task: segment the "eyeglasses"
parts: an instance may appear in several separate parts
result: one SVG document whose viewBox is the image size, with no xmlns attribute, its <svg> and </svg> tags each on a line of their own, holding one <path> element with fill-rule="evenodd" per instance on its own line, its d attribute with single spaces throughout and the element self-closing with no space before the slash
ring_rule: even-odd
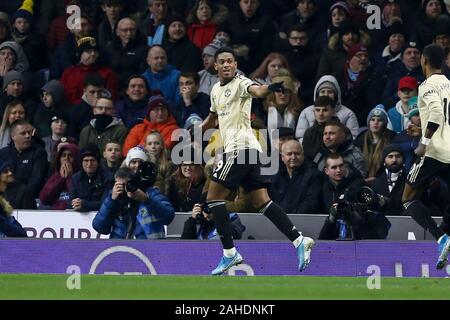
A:
<svg viewBox="0 0 450 320">
<path fill-rule="evenodd" d="M 136 32 L 136 29 L 134 28 L 122 28 L 124 29 L 120 29 L 118 30 L 125 33 L 128 32 L 132 33 Z"/>
</svg>

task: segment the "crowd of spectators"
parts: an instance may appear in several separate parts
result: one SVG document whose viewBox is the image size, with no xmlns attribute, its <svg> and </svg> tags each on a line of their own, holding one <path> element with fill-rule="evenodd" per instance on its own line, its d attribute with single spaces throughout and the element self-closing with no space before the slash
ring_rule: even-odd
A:
<svg viewBox="0 0 450 320">
<path fill-rule="evenodd" d="M 341 191 L 327 172 L 335 154 L 339 154 L 348 167 L 346 174 L 390 198 L 390 204 L 382 208 L 384 214 L 402 214 L 401 195 L 406 174 L 415 160 L 415 149 L 421 136 L 420 121 L 417 105 L 418 87 L 424 78 L 420 64 L 421 50 L 431 42 L 445 49 L 446 64 L 442 66 L 442 72 L 450 78 L 450 0 L 195 0 L 63 0 L 9 0 L 0 2 L 0 168 L 10 176 L 1 193 L 16 209 L 48 209 L 108 212 L 116 171 L 126 166 L 135 173 L 140 162 L 150 161 L 157 165 L 158 171 L 155 187 L 175 211 L 193 211 L 186 237 L 210 238 L 214 236 L 211 222 L 203 231 L 196 231 L 192 224 L 201 209 L 213 167 L 220 161 L 222 142 L 217 131 L 207 141 L 190 144 L 193 149 L 204 151 L 213 158 L 208 163 L 174 162 L 172 156 L 178 145 L 189 141 L 189 130 L 206 118 L 209 112 L 211 87 L 219 80 L 214 65 L 214 54 L 222 46 L 234 48 L 238 63 L 238 72 L 258 83 L 269 84 L 282 81 L 286 91 L 269 94 L 265 99 L 253 99 L 251 119 L 254 132 L 268 153 L 276 154 L 280 161 L 279 172 L 271 176 L 270 197 L 289 213 L 326 213 Z M 226 205 L 232 212 L 251 212 L 244 190 L 235 190 Z M 374 28 L 368 24 L 368 5 L 377 5 L 380 9 L 379 25 Z M 423 201 L 432 204 L 435 190 L 450 183 L 440 180 L 431 183 Z M 74 5 L 80 8 L 81 16 L 75 19 L 67 9 Z M 99 218 L 96 222 L 102 231 L 110 225 Z M 122 169 L 120 178 L 129 177 L 131 173 Z M 442 204 L 436 211 L 448 209 Z"/>
</svg>

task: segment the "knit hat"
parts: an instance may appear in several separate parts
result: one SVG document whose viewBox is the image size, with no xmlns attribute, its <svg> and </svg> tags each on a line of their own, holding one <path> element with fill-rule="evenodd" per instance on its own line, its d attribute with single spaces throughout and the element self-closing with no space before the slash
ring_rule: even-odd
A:
<svg viewBox="0 0 450 320">
<path fill-rule="evenodd" d="M 59 120 L 63 120 L 67 125 L 69 123 L 68 120 L 67 116 L 64 113 L 60 111 L 54 111 L 52 114 L 51 118 L 51 122 Z"/>
<path fill-rule="evenodd" d="M 11 163 L 7 160 L 5 161 L 0 161 L 0 173 L 2 173 L 5 169 L 9 167 L 11 170 L 13 167 L 12 163 Z"/>
<path fill-rule="evenodd" d="M 154 108 L 159 107 L 163 107 L 169 110 L 169 106 L 167 102 L 163 96 L 161 95 L 154 95 L 150 97 L 148 101 L 148 112 L 152 111 Z"/>
<path fill-rule="evenodd" d="M 318 96 L 320 91 L 325 88 L 328 88 L 334 91 L 336 98 L 338 94 L 338 92 L 336 86 L 332 82 L 328 81 L 323 81 L 317 88 L 317 93 L 316 95 Z"/>
<path fill-rule="evenodd" d="M 356 44 L 351 45 L 349 49 L 348 50 L 348 61 L 349 61 L 356 55 L 361 52 L 366 53 L 368 54 L 368 50 L 363 44 L 359 43 L 354 43 Z"/>
<path fill-rule="evenodd" d="M 346 2 L 342 1 L 338 1 L 330 7 L 330 14 L 332 13 L 335 8 L 341 8 L 342 10 L 346 12 L 346 13 L 348 17 L 350 15 L 350 11 L 348 6 Z"/>
<path fill-rule="evenodd" d="M 174 22 L 181 22 L 186 28 L 186 24 L 185 19 L 182 15 L 175 14 L 171 16 L 166 20 L 165 26 L 166 25 L 168 31 L 170 25 Z"/>
<path fill-rule="evenodd" d="M 418 82 L 417 82 L 416 78 L 409 76 L 405 76 L 407 77 L 402 77 L 399 81 L 398 86 L 398 90 L 404 89 L 417 90 L 418 86 Z"/>
<path fill-rule="evenodd" d="M 381 103 L 374 108 L 371 110 L 367 118 L 367 125 L 369 128 L 369 124 L 370 120 L 374 117 L 378 117 L 381 118 L 382 122 L 386 124 L 387 127 L 389 121 L 387 112 L 386 112 L 384 107 Z"/>
<path fill-rule="evenodd" d="M 97 161 L 100 161 L 100 153 L 99 149 L 97 145 L 93 143 L 88 143 L 80 152 L 80 161 L 82 162 L 84 158 L 85 157 L 90 156 L 94 157 Z"/>
<path fill-rule="evenodd" d="M 96 41 L 97 40 L 93 37 L 83 37 L 77 41 L 77 55 L 80 56 L 81 56 L 82 53 L 87 50 L 93 49 L 98 51 L 98 47 Z"/>
<path fill-rule="evenodd" d="M 440 35 L 445 35 L 449 37 L 450 37 L 450 20 L 447 16 L 443 16 L 439 18 L 435 26 L 433 34 L 433 38 L 435 38 Z"/>
<path fill-rule="evenodd" d="M 295 134 L 295 133 L 293 129 L 289 127 L 279 127 L 278 130 L 278 136 L 279 138 L 293 136 L 294 138 Z"/>
<path fill-rule="evenodd" d="M 399 152 L 402 156 L 404 159 L 404 153 L 400 146 L 397 144 L 390 144 L 386 146 L 385 146 L 382 152 L 382 157 L 383 161 L 389 153 L 394 152 Z"/>
<path fill-rule="evenodd" d="M 219 49 L 224 46 L 223 42 L 218 39 L 213 39 L 213 41 L 206 46 L 203 50 L 202 55 L 216 56 L 215 55 L 215 54 L 217 51 Z"/>
<path fill-rule="evenodd" d="M 296 93 L 297 90 L 296 89 L 293 81 L 291 76 L 290 75 L 289 71 L 283 68 L 279 70 L 276 76 L 272 79 L 272 83 L 279 82 L 283 82 L 283 86 L 287 89 L 289 89 L 292 93 Z"/>
<path fill-rule="evenodd" d="M 408 107 L 409 111 L 408 114 L 408 118 L 411 120 L 412 117 L 419 114 L 418 103 L 418 97 L 416 96 L 412 96 L 408 101 Z"/>
<path fill-rule="evenodd" d="M 192 113 L 186 120 L 184 125 L 184 129 L 188 130 L 191 127 L 197 124 L 201 124 L 203 121 L 201 117 L 197 114 L 196 113 Z"/>
<path fill-rule="evenodd" d="M 124 159 L 126 166 L 129 166 L 130 162 L 134 159 L 140 159 L 144 161 L 148 161 L 149 159 L 148 155 L 145 150 L 141 146 L 138 146 L 131 148 L 128 152 L 126 157 L 125 160 Z"/>
<path fill-rule="evenodd" d="M 417 43 L 415 42 L 410 41 L 409 43 L 408 41 L 402 49 L 402 57 L 404 53 L 408 48 L 414 48 L 420 51 L 421 51 L 421 50 Z"/>
<path fill-rule="evenodd" d="M 19 72 L 14 70 L 10 70 L 4 75 L 3 80 L 3 91 L 7 89 L 5 88 L 13 81 L 19 80 L 20 81 L 23 83 L 24 83 L 24 78 L 22 74 L 22 73 Z"/>
<path fill-rule="evenodd" d="M 348 20 L 344 20 L 340 25 L 338 28 L 339 35 L 342 37 L 344 35 L 350 33 L 359 34 L 359 32 L 356 26 L 349 21 Z"/>
<path fill-rule="evenodd" d="M 396 21 L 387 29 L 388 33 L 388 38 L 395 34 L 400 34 L 407 38 L 407 34 L 402 22 L 398 21 Z"/>
<path fill-rule="evenodd" d="M 34 1 L 32 0 L 24 0 L 24 1 L 22 5 L 13 15 L 11 19 L 12 22 L 14 23 L 17 18 L 23 18 L 29 21 L 29 22 L 33 22 L 33 9 Z"/>
</svg>

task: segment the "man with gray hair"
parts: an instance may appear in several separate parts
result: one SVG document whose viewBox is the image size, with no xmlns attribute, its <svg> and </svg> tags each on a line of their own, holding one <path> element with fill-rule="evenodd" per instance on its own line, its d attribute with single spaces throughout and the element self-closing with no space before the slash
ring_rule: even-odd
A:
<svg viewBox="0 0 450 320">
<path fill-rule="evenodd" d="M 113 39 L 106 48 L 109 58 L 109 63 L 114 72 L 118 75 L 119 88 L 123 88 L 126 83 L 128 78 L 132 75 L 141 73 L 143 69 L 143 65 L 147 48 L 145 44 L 144 38 L 138 35 L 137 26 L 133 20 L 129 18 L 123 18 L 118 22 Z"/>
</svg>

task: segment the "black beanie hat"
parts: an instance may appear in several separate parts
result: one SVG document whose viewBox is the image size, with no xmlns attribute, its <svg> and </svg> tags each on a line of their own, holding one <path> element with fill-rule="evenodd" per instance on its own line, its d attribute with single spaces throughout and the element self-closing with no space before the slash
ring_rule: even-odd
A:
<svg viewBox="0 0 450 320">
<path fill-rule="evenodd" d="M 384 160 L 388 154 L 395 151 L 400 153 L 404 159 L 405 157 L 404 152 L 398 144 L 389 144 L 383 149 L 382 156 L 383 162 Z"/>
</svg>

